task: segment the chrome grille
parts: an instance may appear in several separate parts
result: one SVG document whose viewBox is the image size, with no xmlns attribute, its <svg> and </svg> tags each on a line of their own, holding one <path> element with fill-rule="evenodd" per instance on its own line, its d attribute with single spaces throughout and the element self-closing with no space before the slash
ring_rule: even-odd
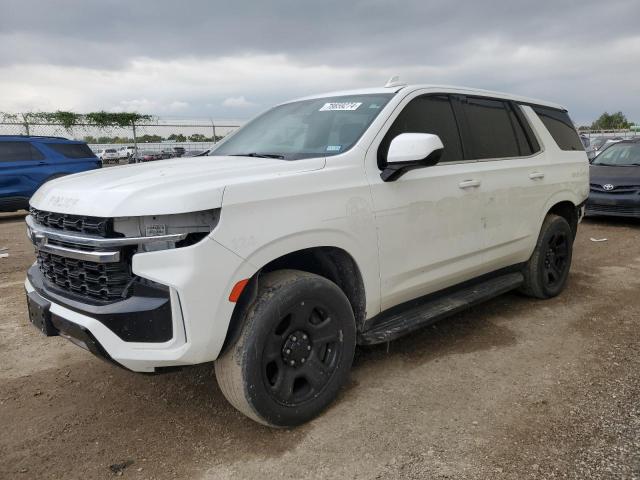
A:
<svg viewBox="0 0 640 480">
<path fill-rule="evenodd" d="M 36 242 L 36 250 L 37 262 L 46 282 L 62 291 L 102 301 L 114 301 L 127 297 L 127 290 L 134 277 L 131 271 L 130 261 L 135 246 L 125 246 L 107 251 L 101 247 L 79 244 L 72 241 L 66 242 L 46 237 L 43 243 Z M 117 238 L 122 236 L 113 231 L 113 219 L 65 214 L 39 210 L 30 208 L 31 218 L 39 226 L 68 235 L 75 239 L 85 236 L 90 237 Z M 111 259 L 98 261 L 100 254 L 104 254 Z M 65 249 L 70 250 L 65 255 Z"/>
<path fill-rule="evenodd" d="M 64 214 L 39 210 L 34 208 L 30 208 L 30 212 L 36 222 L 42 226 L 68 232 L 74 232 L 105 237 L 117 237 L 121 236 L 113 231 L 113 219 L 107 218 Z"/>
<path fill-rule="evenodd" d="M 104 301 L 115 301 L 132 295 L 130 287 L 136 277 L 131 270 L 131 258 L 142 245 L 171 242 L 175 245 L 187 238 L 188 233 L 176 233 L 155 236 L 127 237 L 113 231 L 113 220 L 99 217 L 86 217 L 48 212 L 31 209 L 31 215 L 26 217 L 27 234 L 36 248 L 37 262 L 45 282 L 62 291 Z"/>
<path fill-rule="evenodd" d="M 37 252 L 37 263 L 46 281 L 65 291 L 103 301 L 117 300 L 127 297 L 127 289 L 134 277 L 131 272 L 129 260 L 110 263 L 99 263 L 74 259 L 41 251 Z"/>
</svg>

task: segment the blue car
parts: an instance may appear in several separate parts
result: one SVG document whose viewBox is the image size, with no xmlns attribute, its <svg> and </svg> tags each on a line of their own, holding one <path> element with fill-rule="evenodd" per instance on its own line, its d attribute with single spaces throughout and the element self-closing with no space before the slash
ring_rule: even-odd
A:
<svg viewBox="0 0 640 480">
<path fill-rule="evenodd" d="M 62 176 L 102 167 L 101 162 L 84 142 L 57 137 L 27 136 L 10 136 L 0 135 L 0 211 L 10 212 L 28 208 L 29 199 L 42 184 L 49 180 Z"/>
</svg>

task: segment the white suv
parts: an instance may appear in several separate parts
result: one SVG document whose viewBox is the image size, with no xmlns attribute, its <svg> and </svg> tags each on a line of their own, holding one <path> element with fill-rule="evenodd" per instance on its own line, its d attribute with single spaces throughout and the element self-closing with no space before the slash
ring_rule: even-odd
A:
<svg viewBox="0 0 640 480">
<path fill-rule="evenodd" d="M 96 354 L 132 371 L 149 372 L 215 360 L 215 370 L 222 392 L 237 409 L 258 422 L 274 426 L 294 426 L 315 417 L 331 402 L 348 376 L 356 345 L 387 342 L 484 300 L 514 289 L 538 298 L 558 296 L 566 284 L 572 256 L 572 246 L 588 192 L 588 160 L 565 108 L 548 102 L 472 89 L 394 83 L 386 87 L 317 95 L 279 105 L 261 115 L 219 144 L 210 156 L 172 160 L 83 173 L 47 182 L 31 199 L 31 214 L 27 219 L 29 236 L 36 246 L 37 262 L 29 269 L 26 285 L 31 321 L 49 335 L 60 334 Z"/>
<path fill-rule="evenodd" d="M 120 160 L 132 158 L 135 154 L 135 148 L 132 146 L 123 146 L 118 149 L 118 157 Z"/>
<path fill-rule="evenodd" d="M 97 157 L 101 159 L 103 163 L 110 163 L 113 161 L 117 161 L 119 158 L 119 154 L 117 150 L 112 148 L 110 149 L 103 149 L 98 152 Z"/>
</svg>

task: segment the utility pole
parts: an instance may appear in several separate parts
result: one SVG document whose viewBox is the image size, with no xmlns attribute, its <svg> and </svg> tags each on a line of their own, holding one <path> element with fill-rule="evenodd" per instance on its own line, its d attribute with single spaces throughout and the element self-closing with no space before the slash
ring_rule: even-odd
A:
<svg viewBox="0 0 640 480">
<path fill-rule="evenodd" d="M 132 128 L 134 144 L 134 155 L 135 163 L 138 163 L 139 160 L 138 155 L 137 145 L 136 128 L 135 121 L 132 120 Z"/>
</svg>

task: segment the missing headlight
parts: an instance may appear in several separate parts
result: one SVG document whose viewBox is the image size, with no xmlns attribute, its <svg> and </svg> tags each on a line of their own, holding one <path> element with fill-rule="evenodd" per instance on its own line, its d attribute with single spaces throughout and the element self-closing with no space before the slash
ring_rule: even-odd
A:
<svg viewBox="0 0 640 480">
<path fill-rule="evenodd" d="M 218 223 L 220 215 L 220 209 L 210 210 L 177 214 L 144 216 L 138 217 L 122 217 L 114 219 L 114 231 L 122 234 L 126 237 L 158 237 L 176 234 L 185 234 L 186 236 L 178 241 L 173 242 L 167 241 L 160 241 L 141 245 L 143 251 L 152 251 L 170 248 L 178 248 L 194 244 L 200 241 L 210 233 Z"/>
</svg>

